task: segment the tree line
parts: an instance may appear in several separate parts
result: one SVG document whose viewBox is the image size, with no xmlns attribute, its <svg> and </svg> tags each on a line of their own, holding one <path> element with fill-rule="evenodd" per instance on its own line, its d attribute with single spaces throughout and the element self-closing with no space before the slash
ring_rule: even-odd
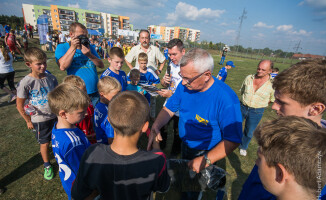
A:
<svg viewBox="0 0 326 200">
<path fill-rule="evenodd" d="M 12 29 L 17 30 L 23 30 L 24 28 L 24 21 L 23 17 L 18 17 L 14 15 L 10 16 L 6 15 L 0 15 L 0 25 L 1 23 L 4 27 L 7 23 L 8 24 L 10 25 Z"/>
</svg>

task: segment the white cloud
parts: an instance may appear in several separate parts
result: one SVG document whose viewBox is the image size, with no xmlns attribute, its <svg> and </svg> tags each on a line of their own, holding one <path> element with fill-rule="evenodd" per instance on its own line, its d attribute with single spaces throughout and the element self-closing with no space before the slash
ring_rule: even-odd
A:
<svg viewBox="0 0 326 200">
<path fill-rule="evenodd" d="M 305 0 L 302 2 L 300 2 L 301 5 L 306 4 L 309 6 L 311 6 L 315 8 L 326 8 L 326 1 L 324 0 Z"/>
<path fill-rule="evenodd" d="M 228 24 L 224 22 L 219 24 L 221 25 L 219 26 L 228 26 Z"/>
<path fill-rule="evenodd" d="M 309 36 L 313 33 L 311 32 L 309 32 L 305 30 L 301 29 L 298 31 L 297 31 L 293 29 L 293 25 L 281 25 L 276 28 L 276 29 L 278 32 L 282 32 L 288 34 L 288 35 L 297 36 Z"/>
<path fill-rule="evenodd" d="M 80 7 L 79 3 L 75 3 L 77 4 L 68 4 L 67 7 L 77 8 L 81 8 Z"/>
<path fill-rule="evenodd" d="M 222 35 L 231 36 L 235 36 L 236 32 L 236 30 L 226 30 L 226 31 L 222 33 Z"/>
<path fill-rule="evenodd" d="M 306 2 L 302 1 L 298 3 L 298 7 L 299 6 L 305 5 L 303 4 Z"/>
<path fill-rule="evenodd" d="M 279 31 L 284 31 L 285 32 L 291 30 L 293 27 L 293 25 L 281 25 L 276 28 L 278 32 Z"/>
<path fill-rule="evenodd" d="M 205 8 L 199 9 L 196 7 L 192 5 L 182 2 L 180 2 L 176 5 L 175 12 L 171 13 L 168 13 L 166 19 L 170 21 L 170 23 L 177 22 L 175 21 L 182 20 L 187 20 L 194 21 L 202 19 L 207 19 L 205 20 L 220 18 L 223 13 L 225 13 L 225 10 L 213 10 L 209 8 Z"/>
<path fill-rule="evenodd" d="M 259 22 L 253 25 L 255 26 L 252 27 L 257 28 L 271 28 L 275 27 L 272 25 L 268 25 L 262 22 Z"/>
</svg>

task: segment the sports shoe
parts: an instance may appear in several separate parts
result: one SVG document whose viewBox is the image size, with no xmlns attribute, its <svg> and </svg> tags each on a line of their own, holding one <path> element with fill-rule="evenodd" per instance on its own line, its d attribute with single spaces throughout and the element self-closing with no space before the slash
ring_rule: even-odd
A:
<svg viewBox="0 0 326 200">
<path fill-rule="evenodd" d="M 51 180 L 53 177 L 54 176 L 53 172 L 53 168 L 50 164 L 50 166 L 44 168 L 45 172 L 44 170 L 44 178 L 47 180 Z"/>
<path fill-rule="evenodd" d="M 244 149 L 240 149 L 240 155 L 242 156 L 246 156 L 247 155 L 247 151 Z"/>
<path fill-rule="evenodd" d="M 17 95 L 11 95 L 11 97 L 9 101 L 10 103 L 15 101 L 17 99 Z"/>
</svg>

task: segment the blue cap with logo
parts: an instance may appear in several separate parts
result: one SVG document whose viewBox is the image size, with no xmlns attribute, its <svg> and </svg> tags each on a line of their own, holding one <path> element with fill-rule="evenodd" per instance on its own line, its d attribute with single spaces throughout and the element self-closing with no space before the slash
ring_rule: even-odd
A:
<svg viewBox="0 0 326 200">
<path fill-rule="evenodd" d="M 236 67 L 233 62 L 234 61 L 229 61 L 225 64 L 231 66 L 232 67 Z"/>
</svg>

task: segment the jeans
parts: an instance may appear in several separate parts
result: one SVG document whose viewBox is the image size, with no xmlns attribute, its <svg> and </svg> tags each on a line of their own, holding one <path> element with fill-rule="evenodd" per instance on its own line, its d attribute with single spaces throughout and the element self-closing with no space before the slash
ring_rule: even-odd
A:
<svg viewBox="0 0 326 200">
<path fill-rule="evenodd" d="M 49 51 L 53 51 L 52 46 L 52 42 L 48 42 L 49 46 Z"/>
<path fill-rule="evenodd" d="M 96 105 L 99 101 L 100 97 L 98 92 L 94 92 L 96 93 L 88 94 L 89 98 L 90 97 L 93 107 L 95 108 Z"/>
<path fill-rule="evenodd" d="M 245 126 L 242 139 L 242 144 L 240 145 L 240 149 L 244 149 L 245 150 L 247 149 L 251 139 L 253 136 L 253 132 L 256 128 L 260 121 L 263 115 L 264 111 L 265 108 L 252 108 L 242 104 L 241 102 L 241 110 L 243 122 L 245 119 Z"/>
<path fill-rule="evenodd" d="M 223 56 L 222 55 L 221 60 L 219 64 L 223 65 L 225 58 L 225 56 Z"/>
</svg>

